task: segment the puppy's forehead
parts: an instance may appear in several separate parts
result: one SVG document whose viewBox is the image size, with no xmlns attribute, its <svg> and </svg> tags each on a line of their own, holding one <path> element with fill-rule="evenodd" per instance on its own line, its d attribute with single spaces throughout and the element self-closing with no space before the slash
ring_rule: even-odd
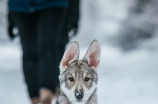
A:
<svg viewBox="0 0 158 104">
<path fill-rule="evenodd" d="M 96 75 L 96 73 L 89 67 L 87 63 L 81 60 L 77 60 L 77 61 L 72 62 L 66 71 L 63 75 L 67 76 L 71 76 L 76 77 L 76 75 L 81 75 L 82 77 L 86 77 L 87 76 L 92 77 Z"/>
<path fill-rule="evenodd" d="M 74 62 L 70 65 L 69 69 L 75 71 L 75 72 L 78 71 L 85 71 L 89 68 L 88 64 L 82 61 L 82 60 L 78 60 Z"/>
</svg>

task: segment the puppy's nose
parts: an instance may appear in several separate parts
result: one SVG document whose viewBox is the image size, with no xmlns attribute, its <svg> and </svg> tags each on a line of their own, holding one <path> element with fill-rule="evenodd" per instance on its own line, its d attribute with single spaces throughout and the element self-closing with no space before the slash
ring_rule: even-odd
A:
<svg viewBox="0 0 158 104">
<path fill-rule="evenodd" d="M 75 94 L 75 97 L 79 100 L 81 100 L 83 98 L 84 94 L 82 92 L 78 92 L 78 90 Z"/>
</svg>

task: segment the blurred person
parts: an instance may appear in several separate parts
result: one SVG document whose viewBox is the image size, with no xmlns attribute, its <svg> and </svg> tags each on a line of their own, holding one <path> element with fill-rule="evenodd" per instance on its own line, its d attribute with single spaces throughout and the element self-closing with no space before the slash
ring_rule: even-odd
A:
<svg viewBox="0 0 158 104">
<path fill-rule="evenodd" d="M 73 30 L 75 34 L 76 34 L 78 26 L 79 14 L 79 0 L 65 0 L 9 0 L 8 3 L 9 11 L 8 15 L 9 25 L 8 29 L 11 40 L 15 37 L 13 33 L 12 34 L 12 30 L 15 26 L 18 28 L 23 54 L 22 58 L 23 66 L 23 70 L 25 81 L 27 85 L 28 90 L 30 99 L 32 104 L 35 104 L 39 102 L 45 104 L 51 104 L 51 100 L 52 100 L 56 93 L 56 89 L 59 83 L 58 78 L 59 74 L 59 70 L 58 66 L 63 54 L 65 49 L 65 45 L 68 41 L 68 32 L 72 30 Z"/>
</svg>

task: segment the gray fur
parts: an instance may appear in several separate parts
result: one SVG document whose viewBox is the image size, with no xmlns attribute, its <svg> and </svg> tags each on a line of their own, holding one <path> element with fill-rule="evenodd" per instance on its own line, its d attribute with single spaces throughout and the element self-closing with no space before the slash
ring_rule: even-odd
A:
<svg viewBox="0 0 158 104">
<path fill-rule="evenodd" d="M 91 78 L 92 78 L 90 82 L 91 83 L 85 84 L 84 85 L 88 88 L 86 89 L 90 89 L 93 85 L 92 84 L 94 81 L 97 85 L 98 80 L 98 76 L 96 72 L 87 65 L 87 63 L 81 60 L 77 60 L 79 61 L 76 61 L 72 63 L 71 64 L 69 68 L 59 76 L 60 84 L 61 86 L 64 83 L 66 83 L 66 88 L 71 89 L 71 86 L 68 85 L 66 78 L 73 73 L 75 73 L 78 78 L 83 79 L 81 78 L 80 78 L 85 72 L 88 76 L 89 74 Z M 67 97 L 62 90 L 61 88 L 61 93 L 56 102 L 56 104 L 71 104 L 71 103 Z M 84 104 L 98 104 L 97 101 L 97 97 L 96 93 L 97 87 L 90 97 L 87 102 L 87 103 Z"/>
<path fill-rule="evenodd" d="M 60 89 L 61 93 L 56 102 L 56 104 L 98 104 L 96 92 L 97 88 L 96 85 L 97 87 L 98 78 L 97 69 L 99 65 L 100 59 L 101 49 L 99 43 L 96 41 L 98 40 L 94 40 L 87 51 L 85 56 L 84 56 L 83 60 L 78 60 L 79 56 L 79 46 L 77 42 L 72 42 L 68 48 L 65 52 L 60 64 L 60 73 L 59 77 L 60 83 Z"/>
</svg>

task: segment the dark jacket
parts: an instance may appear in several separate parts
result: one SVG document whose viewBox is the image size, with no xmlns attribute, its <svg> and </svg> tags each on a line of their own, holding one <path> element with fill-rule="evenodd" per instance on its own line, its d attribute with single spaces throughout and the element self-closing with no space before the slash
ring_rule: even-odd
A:
<svg viewBox="0 0 158 104">
<path fill-rule="evenodd" d="M 40 10 L 51 7 L 67 7 L 68 5 L 68 0 L 9 0 L 8 5 L 9 7 L 9 11 L 25 12 L 32 12 Z"/>
</svg>

